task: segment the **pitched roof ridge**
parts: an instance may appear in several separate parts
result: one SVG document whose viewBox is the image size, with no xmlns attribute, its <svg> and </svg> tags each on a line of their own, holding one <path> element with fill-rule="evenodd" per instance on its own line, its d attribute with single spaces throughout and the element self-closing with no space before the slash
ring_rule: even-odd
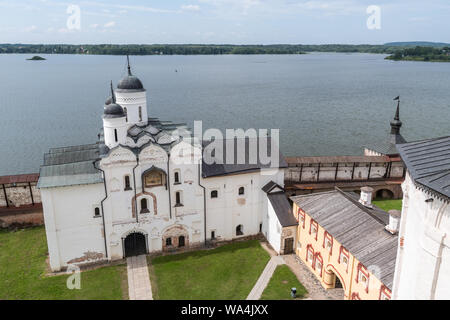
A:
<svg viewBox="0 0 450 320">
<path fill-rule="evenodd" d="M 345 192 L 339 188 L 337 187 L 334 188 L 348 200 L 351 202 L 378 222 L 382 224 L 383 226 L 386 223 L 379 218 L 374 215 L 371 211 L 372 209 L 365 206 Z"/>
</svg>

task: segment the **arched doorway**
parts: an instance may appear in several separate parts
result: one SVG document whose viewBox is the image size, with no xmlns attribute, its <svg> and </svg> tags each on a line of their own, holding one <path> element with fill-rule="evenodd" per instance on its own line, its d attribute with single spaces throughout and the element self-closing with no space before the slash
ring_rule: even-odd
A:
<svg viewBox="0 0 450 320">
<path fill-rule="evenodd" d="M 391 190 L 385 189 L 381 189 L 376 192 L 376 199 L 392 199 L 394 198 L 394 194 Z"/>
<path fill-rule="evenodd" d="M 147 252 L 146 236 L 144 234 L 140 233 L 130 233 L 124 240 L 124 253 L 125 257 L 138 256 L 136 255 L 146 254 Z"/>
</svg>

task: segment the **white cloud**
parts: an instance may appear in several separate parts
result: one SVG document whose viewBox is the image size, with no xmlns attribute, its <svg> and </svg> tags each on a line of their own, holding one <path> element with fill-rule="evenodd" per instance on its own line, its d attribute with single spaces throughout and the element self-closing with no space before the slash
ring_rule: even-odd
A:
<svg viewBox="0 0 450 320">
<path fill-rule="evenodd" d="M 189 4 L 187 5 L 182 5 L 181 8 L 183 11 L 198 11 L 200 10 L 200 6 L 198 5 Z"/>
<path fill-rule="evenodd" d="M 108 28 L 113 27 L 117 24 L 116 23 L 115 21 L 111 21 L 107 23 L 104 25 L 104 28 Z"/>
<path fill-rule="evenodd" d="M 99 27 L 99 24 L 91 24 L 90 27 L 91 28 L 95 29 Z"/>
</svg>

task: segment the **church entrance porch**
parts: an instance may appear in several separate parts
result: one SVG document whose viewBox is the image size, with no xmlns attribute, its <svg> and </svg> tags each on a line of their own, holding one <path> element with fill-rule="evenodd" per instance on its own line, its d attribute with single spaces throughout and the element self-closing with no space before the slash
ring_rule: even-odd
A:
<svg viewBox="0 0 450 320">
<path fill-rule="evenodd" d="M 179 249 L 183 249 L 189 246 L 189 239 L 187 230 L 183 226 L 179 225 L 176 225 L 169 228 L 163 232 L 163 241 L 162 245 L 163 251 L 173 251 Z"/>
<path fill-rule="evenodd" d="M 124 256 L 127 257 L 136 256 L 147 253 L 147 244 L 146 237 L 144 234 L 140 233 L 131 233 L 123 240 L 124 248 Z"/>
</svg>

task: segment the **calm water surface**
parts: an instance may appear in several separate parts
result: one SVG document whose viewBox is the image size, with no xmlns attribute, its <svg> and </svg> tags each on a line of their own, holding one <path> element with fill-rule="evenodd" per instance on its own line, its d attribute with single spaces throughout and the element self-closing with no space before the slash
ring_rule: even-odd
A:
<svg viewBox="0 0 450 320">
<path fill-rule="evenodd" d="M 400 95 L 402 99 L 401 119 L 404 124 L 401 133 L 410 140 L 450 134 L 450 63 L 393 62 L 384 60 L 385 55 L 315 53 L 306 55 L 254 56 L 150 56 L 131 58 L 134 73 L 143 81 L 149 100 L 149 116 L 179 122 L 185 122 L 192 126 L 194 120 L 203 120 L 203 128 L 279 128 L 283 155 L 361 155 L 362 145 L 386 138 L 395 109 L 393 97 Z M 25 61 L 31 55 L 0 55 L 0 175 L 38 172 L 44 153 L 51 147 L 75 145 L 95 142 L 98 131 L 102 124 L 101 115 L 111 79 L 116 83 L 126 72 L 125 57 L 115 56 L 44 55 L 48 61 Z"/>
</svg>

